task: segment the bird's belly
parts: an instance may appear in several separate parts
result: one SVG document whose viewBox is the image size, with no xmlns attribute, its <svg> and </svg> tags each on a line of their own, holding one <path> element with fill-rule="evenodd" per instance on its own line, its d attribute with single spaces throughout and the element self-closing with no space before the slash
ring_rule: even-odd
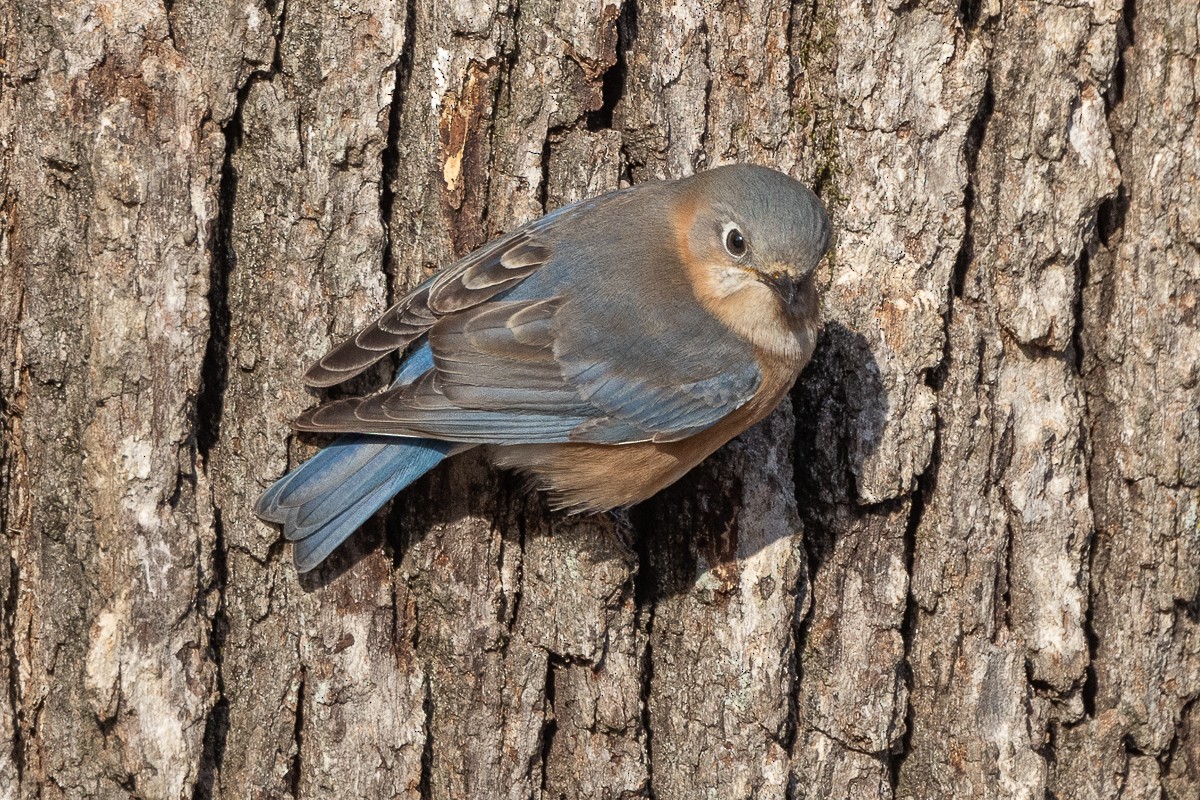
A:
<svg viewBox="0 0 1200 800">
<path fill-rule="evenodd" d="M 519 470 L 529 475 L 537 488 L 547 492 L 554 507 L 580 511 L 606 510 L 639 502 L 651 496 L 672 483 L 723 443 L 715 441 L 710 448 L 682 448 L 683 442 L 670 443 L 639 443 L 620 445 L 605 445 L 581 443 L 506 446 L 493 448 L 493 461 L 500 466 Z"/>
<path fill-rule="evenodd" d="M 770 413 L 795 379 L 797 370 L 783 370 L 779 372 L 769 371 L 763 389 L 751 402 L 708 429 L 682 440 L 670 442 L 644 442 L 616 445 L 577 443 L 499 446 L 492 448 L 492 460 L 499 466 L 518 470 L 530 476 L 535 487 L 548 493 L 555 508 L 576 511 L 599 511 L 630 505 L 646 499 L 672 483 L 725 443 Z"/>
</svg>

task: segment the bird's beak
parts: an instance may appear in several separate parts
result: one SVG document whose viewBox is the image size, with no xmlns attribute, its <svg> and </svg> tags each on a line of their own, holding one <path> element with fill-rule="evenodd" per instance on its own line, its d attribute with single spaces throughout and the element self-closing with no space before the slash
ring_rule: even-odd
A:
<svg viewBox="0 0 1200 800">
<path fill-rule="evenodd" d="M 785 306 L 789 308 L 793 307 L 799 298 L 801 279 L 786 271 L 777 269 L 767 273 L 763 273 L 763 281 L 779 295 Z"/>
</svg>

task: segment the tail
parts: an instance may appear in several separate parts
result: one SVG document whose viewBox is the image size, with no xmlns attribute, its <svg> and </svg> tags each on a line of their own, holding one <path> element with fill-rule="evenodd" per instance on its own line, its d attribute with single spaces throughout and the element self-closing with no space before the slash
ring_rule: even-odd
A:
<svg viewBox="0 0 1200 800">
<path fill-rule="evenodd" d="M 305 572 L 314 568 L 388 500 L 450 455 L 465 448 L 461 445 L 433 440 L 352 434 L 340 437 L 316 455 L 275 482 L 258 500 L 254 511 L 261 519 L 282 524 L 285 539 L 294 542 L 293 555 L 297 571 Z"/>
</svg>

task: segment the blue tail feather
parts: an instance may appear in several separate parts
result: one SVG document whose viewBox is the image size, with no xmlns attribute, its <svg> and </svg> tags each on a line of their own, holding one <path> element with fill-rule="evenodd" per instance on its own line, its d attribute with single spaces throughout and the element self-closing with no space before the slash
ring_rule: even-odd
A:
<svg viewBox="0 0 1200 800">
<path fill-rule="evenodd" d="M 388 500 L 450 455 L 465 448 L 461 445 L 433 440 L 353 434 L 340 437 L 316 455 L 277 481 L 260 497 L 255 509 L 258 517 L 284 525 L 284 537 L 294 542 L 293 556 L 298 571 L 303 572 L 313 569 Z"/>
</svg>

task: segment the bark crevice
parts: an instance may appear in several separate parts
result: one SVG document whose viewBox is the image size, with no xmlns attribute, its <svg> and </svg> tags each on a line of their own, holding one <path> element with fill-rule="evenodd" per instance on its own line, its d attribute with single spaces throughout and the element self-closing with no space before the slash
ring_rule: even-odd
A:
<svg viewBox="0 0 1200 800">
<path fill-rule="evenodd" d="M 958 17 L 963 27 L 968 33 L 972 32 L 978 27 L 982 11 L 983 0 L 960 0 L 958 8 Z"/>
<path fill-rule="evenodd" d="M 904 730 L 898 741 L 891 730 L 887 739 L 894 743 L 885 756 L 889 784 L 893 797 L 899 788 L 903 767 L 911 751 L 914 718 L 912 648 L 916 638 L 918 617 L 920 606 L 913 588 L 914 565 L 918 534 L 925 516 L 928 500 L 936 490 L 941 461 L 941 420 L 935 405 L 933 440 L 929 463 L 917 480 L 916 486 L 910 497 L 909 511 L 905 526 L 903 546 L 903 556 L 907 581 L 904 612 L 901 621 L 902 654 L 897 679 L 904 684 L 905 707 L 901 717 Z"/>
<path fill-rule="evenodd" d="M 163 0 L 163 6 L 164 16 L 167 27 L 167 37 L 173 48 L 178 49 L 176 43 L 174 27 L 174 0 Z"/>
<path fill-rule="evenodd" d="M 239 177 L 233 160 L 244 139 L 243 118 L 245 104 L 255 84 L 263 80 L 269 81 L 282 72 L 282 43 L 287 7 L 283 0 L 275 26 L 271 68 L 251 71 L 237 91 L 234 111 L 222 127 L 225 147 L 217 187 L 217 212 L 207 249 L 210 254 L 209 282 L 206 297 L 208 309 L 209 333 L 201 368 L 201 385 L 195 403 L 196 449 L 206 470 L 210 452 L 219 439 L 229 371 L 229 339 L 231 331 L 230 280 L 237 266 L 237 254 L 233 245 L 234 219 Z"/>
<path fill-rule="evenodd" d="M 952 295 L 946 321 L 946 342 L 951 341 L 949 328 L 954 298 L 963 298 L 967 275 L 974 253 L 975 202 L 978 189 L 978 159 L 988 127 L 994 113 L 995 104 L 992 77 L 989 71 L 975 114 L 968 128 L 964 143 L 964 155 L 967 171 L 963 202 L 964 226 L 962 242 L 954 264 L 952 284 Z"/>
<path fill-rule="evenodd" d="M 416 41 L 416 0 L 407 0 L 405 15 L 403 46 L 395 67 L 394 87 L 388 113 L 388 127 L 385 145 L 381 154 L 381 169 L 379 211 L 384 237 L 381 265 L 385 286 L 387 308 L 397 301 L 397 273 L 393 211 L 395 200 L 395 184 L 398 179 L 400 166 L 400 139 L 405 101 L 409 93 L 412 80 Z"/>
<path fill-rule="evenodd" d="M 232 314 L 229 303 L 229 280 L 237 264 L 232 242 L 234 210 L 237 193 L 237 174 L 232 162 L 242 135 L 242 109 L 253 83 L 252 78 L 239 90 L 234 114 L 223 128 L 225 147 L 217 192 L 218 209 L 209 249 L 211 255 L 207 299 L 209 318 L 209 334 L 201 369 L 202 384 L 196 400 L 196 449 L 206 469 L 210 452 L 219 439 L 228 371 L 228 347 Z"/>
<path fill-rule="evenodd" d="M 296 704 L 292 737 L 294 750 L 288 772 L 287 779 L 290 796 L 295 800 L 299 799 L 302 777 L 303 759 L 304 721 L 304 708 L 306 689 L 307 669 L 301 665 L 296 694 Z"/>
<path fill-rule="evenodd" d="M 639 719 L 645 755 L 645 786 L 649 800 L 655 800 L 655 787 L 654 734 L 652 722 L 652 709 L 654 674 L 654 662 L 653 643 L 655 615 L 660 588 L 653 575 L 649 537 L 643 534 L 637 537 L 639 566 L 633 577 L 634 585 L 634 600 L 637 618 L 635 626 L 643 630 L 644 644 L 641 650 L 638 674 L 639 680 L 638 693 L 640 715 Z"/>
<path fill-rule="evenodd" d="M 622 0 L 616 23 L 617 37 L 614 52 L 614 63 L 604 73 L 601 79 L 601 105 L 597 108 L 584 114 L 584 125 L 587 131 L 594 132 L 613 129 L 616 108 L 625 95 L 628 72 L 627 54 L 630 48 L 630 42 L 636 30 L 637 8 L 637 0 Z"/>
<path fill-rule="evenodd" d="M 271 79 L 282 69 L 281 54 L 285 6 L 276 22 L 271 69 L 253 71 L 238 89 L 233 113 L 222 127 L 224 149 L 217 187 L 217 212 L 208 248 L 211 255 L 207 296 L 209 333 L 201 368 L 201 387 L 195 401 L 195 450 L 202 468 L 211 480 L 210 457 L 220 438 L 228 379 L 230 334 L 233 316 L 230 304 L 230 283 L 237 266 L 237 255 L 233 242 L 239 177 L 234 162 L 244 137 L 243 120 L 244 106 L 257 81 Z M 224 650 L 229 628 L 226 598 L 228 582 L 228 554 L 221 507 L 215 495 L 211 500 L 214 539 L 213 574 L 207 586 L 198 587 L 197 597 L 216 595 L 216 606 L 209 623 L 206 656 L 214 665 L 216 698 L 205 718 L 202 750 L 192 797 L 205 799 L 213 797 L 220 777 L 229 726 L 230 701 L 225 692 L 224 673 Z"/>
<path fill-rule="evenodd" d="M 9 563 L 9 583 L 3 605 L 3 620 L 8 632 L 7 651 L 8 664 L 6 685 L 9 704 L 12 716 L 12 730 L 11 753 L 18 786 L 22 785 L 25 772 L 25 729 L 21 695 L 21 683 L 19 677 L 19 659 L 16 643 L 17 608 L 20 582 L 20 569 L 17 560 L 10 555 L 8 559 Z M 0 508 L 0 522 L 6 534 L 12 530 L 8 525 L 8 513 L 7 504 Z M 8 469 L 6 464 L 0 471 Z M 0 404 L 0 414 L 4 410 Z M 0 491 L 0 498 L 5 495 Z"/>
<path fill-rule="evenodd" d="M 421 800 L 433 800 L 434 745 L 433 736 L 433 724 L 434 708 L 431 679 L 427 676 L 423 682 L 422 715 L 422 733 L 423 745 L 420 761 L 418 789 Z M 412 648 L 416 651 L 416 641 Z"/>
<path fill-rule="evenodd" d="M 548 765 L 554 746 L 554 742 L 558 727 L 555 708 L 556 691 L 555 684 L 558 665 L 564 663 L 551 652 L 547 660 L 543 691 L 543 717 L 541 729 L 539 733 L 540 747 L 539 757 L 540 779 L 539 785 L 543 795 L 548 789 Z"/>
<path fill-rule="evenodd" d="M 196 772 L 197 777 L 192 796 L 194 800 L 210 800 L 216 796 L 216 786 L 220 779 L 230 722 L 229 718 L 230 702 L 226 694 L 224 675 L 225 647 L 228 635 L 229 623 L 226 605 L 226 588 L 228 584 L 227 553 L 224 528 L 220 509 L 214 508 L 213 522 L 215 537 L 213 560 L 214 574 L 206 594 L 217 593 L 217 605 L 210 625 L 206 656 L 214 664 L 216 699 L 205 719 L 202 755 Z"/>
<path fill-rule="evenodd" d="M 707 20 L 702 18 L 698 33 L 703 43 L 701 52 L 705 75 L 705 80 L 703 90 L 702 115 L 702 123 L 699 135 L 699 149 L 698 154 L 693 156 L 692 165 L 695 170 L 703 169 L 706 163 L 710 137 L 710 128 L 712 124 L 712 106 L 713 76 L 711 30 Z"/>
</svg>

